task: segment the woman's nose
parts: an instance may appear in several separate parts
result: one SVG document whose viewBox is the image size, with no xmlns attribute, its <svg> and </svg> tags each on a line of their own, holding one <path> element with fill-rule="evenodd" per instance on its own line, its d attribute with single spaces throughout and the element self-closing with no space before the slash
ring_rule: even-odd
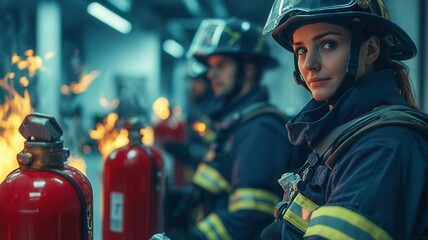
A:
<svg viewBox="0 0 428 240">
<path fill-rule="evenodd" d="M 315 51 L 308 51 L 306 55 L 306 58 L 304 64 L 305 69 L 309 71 L 319 71 L 321 67 L 319 53 L 318 53 Z"/>
</svg>

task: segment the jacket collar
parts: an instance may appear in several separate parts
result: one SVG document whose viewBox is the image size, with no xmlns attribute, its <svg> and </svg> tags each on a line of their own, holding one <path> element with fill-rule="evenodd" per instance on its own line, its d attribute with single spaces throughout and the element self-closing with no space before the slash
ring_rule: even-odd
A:
<svg viewBox="0 0 428 240">
<path fill-rule="evenodd" d="M 245 95 L 231 102 L 220 101 L 213 107 L 213 111 L 210 113 L 210 117 L 214 122 L 220 121 L 224 118 L 232 113 L 241 109 L 251 104 L 258 102 L 268 101 L 269 97 L 268 93 L 266 89 L 262 87 L 256 87 L 251 90 Z"/>
<path fill-rule="evenodd" d="M 329 110 L 328 103 L 324 102 L 319 102 L 313 99 L 293 118 L 286 124 L 290 140 L 294 144 L 301 144 L 305 139 L 312 149 L 321 139 L 334 128 L 344 123 L 353 119 L 358 116 L 371 110 L 375 107 L 381 105 L 386 105 L 397 104 L 406 105 L 403 99 L 400 95 L 392 69 L 388 69 L 373 73 L 359 80 L 346 92 L 339 99 L 332 110 Z"/>
</svg>

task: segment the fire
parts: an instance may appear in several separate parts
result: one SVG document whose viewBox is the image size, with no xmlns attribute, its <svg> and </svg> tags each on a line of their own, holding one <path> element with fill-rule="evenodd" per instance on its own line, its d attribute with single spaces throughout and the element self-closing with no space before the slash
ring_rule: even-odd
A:
<svg viewBox="0 0 428 240">
<path fill-rule="evenodd" d="M 83 158 L 78 157 L 74 156 L 70 156 L 68 159 L 66 164 L 75 168 L 81 172 L 85 175 L 86 175 L 86 164 Z"/>
<path fill-rule="evenodd" d="M 79 94 L 85 91 L 94 80 L 98 77 L 99 73 L 97 71 L 93 71 L 87 74 L 82 74 L 78 82 L 71 82 L 70 85 L 65 85 L 65 84 L 61 86 L 61 93 L 65 94 L 66 95 L 70 95 L 71 93 L 75 94 Z"/>
<path fill-rule="evenodd" d="M 109 154 L 115 150 L 129 143 L 128 135 L 128 131 L 124 128 L 118 129 L 116 124 L 120 116 L 116 113 L 109 113 L 103 120 L 101 123 L 96 123 L 96 129 L 89 132 L 90 137 L 98 142 L 98 149 L 104 159 L 106 159 Z M 140 133 L 144 136 L 142 139 L 142 143 L 148 145 L 152 145 L 154 141 L 154 136 L 153 129 L 149 128 L 140 129 Z"/>
<path fill-rule="evenodd" d="M 205 133 L 207 129 L 207 127 L 205 123 L 201 121 L 197 121 L 192 124 L 192 127 L 194 131 L 195 131 L 202 136 L 206 134 Z"/>
<path fill-rule="evenodd" d="M 154 112 L 159 118 L 163 120 L 167 119 L 170 115 L 170 105 L 168 99 L 164 97 L 160 97 L 154 102 L 152 107 Z"/>
<path fill-rule="evenodd" d="M 23 70 L 27 69 L 30 77 L 33 77 L 38 70 L 43 68 L 43 58 L 39 56 L 35 55 L 33 50 L 26 50 L 24 54 L 26 58 L 25 59 L 15 54 L 12 55 L 12 64 L 15 64 L 19 70 Z M 45 54 L 45 59 L 49 59 L 53 57 L 55 54 L 54 52 L 50 52 Z"/>
<path fill-rule="evenodd" d="M 16 159 L 16 154 L 22 150 L 25 140 L 19 132 L 19 127 L 25 117 L 33 111 L 30 101 L 30 96 L 27 90 L 25 90 L 22 97 L 14 88 L 13 85 L 9 83 L 10 78 L 6 77 L 0 80 L 0 88 L 4 89 L 8 94 L 5 99 L 5 103 L 0 106 L 0 114 L 2 117 L 0 121 L 0 146 L 0 151 L 2 154 L 0 164 L 0 181 L 3 181 L 6 176 L 14 169 L 18 168 L 18 163 Z"/>
<path fill-rule="evenodd" d="M 27 89 L 24 89 L 22 95 L 14 88 L 14 79 L 17 75 L 12 72 L 6 75 L 3 79 L 0 79 L 0 88 L 4 90 L 6 96 L 3 104 L 0 104 L 0 151 L 2 154 L 0 161 L 0 182 L 3 181 L 10 172 L 19 167 L 16 156 L 23 148 L 25 140 L 19 132 L 19 127 L 26 116 L 34 111 L 31 105 L 31 100 L 30 95 Z M 16 65 L 19 70 L 28 70 L 28 75 L 31 77 L 35 75 L 36 71 L 43 68 L 43 58 L 39 56 L 34 56 L 33 50 L 29 50 L 25 52 L 25 60 L 16 54 L 13 54 L 11 60 L 12 64 Z M 82 161 L 73 160 L 75 158 L 71 157 L 69 164 L 85 173 L 85 163 Z M 20 84 L 25 88 L 29 86 L 30 82 L 26 76 L 18 78 Z M 46 58 L 50 58 L 54 56 L 54 52 L 46 54 Z"/>
<path fill-rule="evenodd" d="M 90 137 L 98 142 L 98 148 L 103 158 L 107 157 L 112 151 L 127 144 L 129 140 L 128 139 L 128 133 L 126 129 L 117 129 L 115 125 L 119 117 L 117 113 L 110 113 L 103 119 L 102 123 L 96 123 L 96 129 L 89 132 Z"/>
</svg>

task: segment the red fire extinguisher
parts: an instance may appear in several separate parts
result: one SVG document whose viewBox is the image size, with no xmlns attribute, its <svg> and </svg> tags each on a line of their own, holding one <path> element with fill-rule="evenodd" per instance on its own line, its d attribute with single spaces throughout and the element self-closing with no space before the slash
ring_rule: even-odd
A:
<svg viewBox="0 0 428 240">
<path fill-rule="evenodd" d="M 172 141 L 178 143 L 186 143 L 186 131 L 187 127 L 186 123 L 184 119 L 178 118 L 172 115 L 167 118 L 162 120 L 154 125 L 155 142 L 161 149 L 167 141 Z M 187 159 L 174 159 L 174 162 L 172 163 L 173 169 L 172 176 L 173 174 L 172 185 L 175 186 L 183 186 L 186 184 L 184 170 L 183 165 L 180 163 Z"/>
<path fill-rule="evenodd" d="M 140 131 L 144 126 L 143 122 L 138 117 L 131 117 L 126 120 L 125 127 L 128 131 L 129 137 L 129 144 L 114 151 L 107 157 L 104 168 L 103 213 L 103 240 L 121 240 L 150 239 L 154 232 L 163 232 L 163 207 L 165 188 L 165 183 L 163 167 L 163 162 L 158 151 L 151 147 L 143 145 L 141 141 L 142 135 Z"/>
<path fill-rule="evenodd" d="M 24 148 L 17 156 L 19 168 L 9 174 L 0 185 L 0 240 L 74 240 L 78 239 L 89 240 L 93 239 L 92 226 L 92 217 L 93 201 L 91 184 L 81 172 L 74 168 L 64 164 L 70 153 L 69 149 L 63 148 L 63 142 L 60 138 L 63 132 L 53 117 L 41 114 L 35 113 L 27 116 L 21 125 L 19 131 L 25 139 Z"/>
</svg>

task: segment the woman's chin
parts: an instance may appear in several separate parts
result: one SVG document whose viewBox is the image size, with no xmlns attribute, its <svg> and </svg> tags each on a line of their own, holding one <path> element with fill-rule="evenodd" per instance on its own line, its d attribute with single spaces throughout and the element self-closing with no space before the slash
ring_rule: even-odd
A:
<svg viewBox="0 0 428 240">
<path fill-rule="evenodd" d="M 313 98 L 317 101 L 324 101 L 329 100 L 327 99 L 331 96 L 330 95 L 319 93 L 315 93 L 313 92 L 312 94 Z"/>
</svg>

